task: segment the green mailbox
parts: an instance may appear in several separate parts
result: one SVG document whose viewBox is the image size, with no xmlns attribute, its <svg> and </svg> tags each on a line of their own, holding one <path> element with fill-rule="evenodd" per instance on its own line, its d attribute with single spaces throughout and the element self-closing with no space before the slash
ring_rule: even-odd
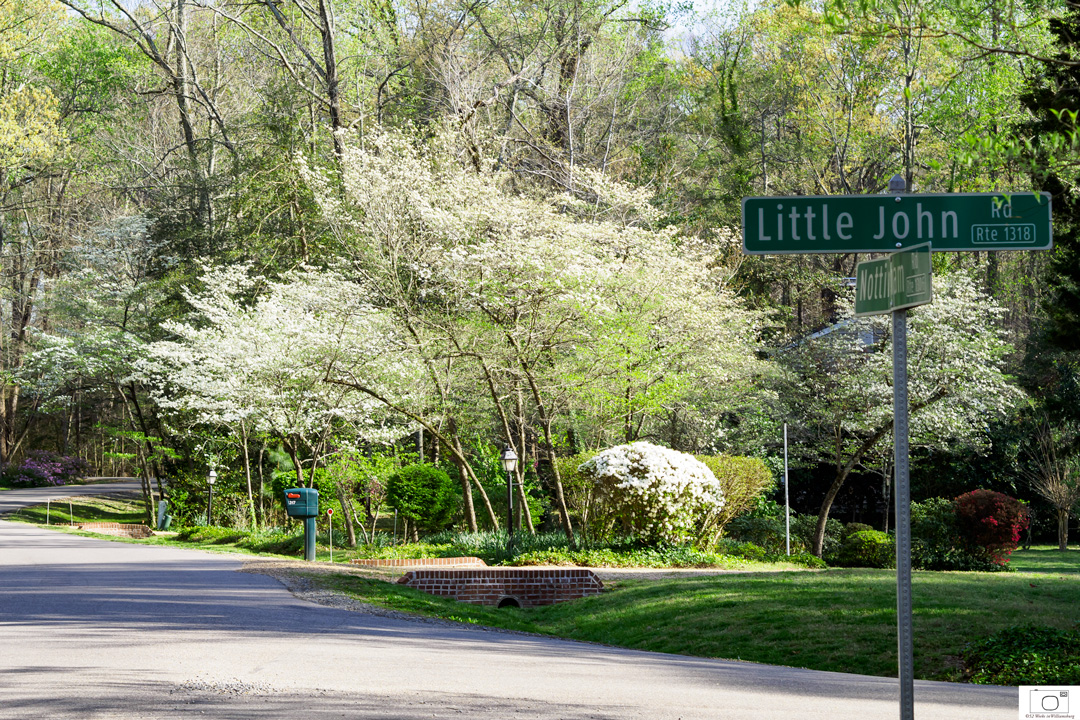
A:
<svg viewBox="0 0 1080 720">
<path fill-rule="evenodd" d="M 299 518 L 313 518 L 319 516 L 318 490 L 306 488 L 291 488 L 285 490 L 285 501 L 287 513 L 290 517 Z"/>
<path fill-rule="evenodd" d="M 290 488 L 285 490 L 285 503 L 287 514 L 291 517 L 304 520 L 304 544 L 305 560 L 312 561 L 316 556 L 315 540 L 316 536 L 315 520 L 319 513 L 318 493 L 317 489 L 301 488 Z"/>
</svg>

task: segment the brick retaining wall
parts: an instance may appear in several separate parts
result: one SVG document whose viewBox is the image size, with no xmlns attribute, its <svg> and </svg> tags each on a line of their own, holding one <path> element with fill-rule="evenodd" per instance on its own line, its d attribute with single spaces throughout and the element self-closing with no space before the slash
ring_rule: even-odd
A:
<svg viewBox="0 0 1080 720">
<path fill-rule="evenodd" d="M 361 558 L 349 560 L 351 564 L 373 567 L 486 567 L 486 563 L 482 559 L 475 557 L 451 557 L 449 558 L 401 558 L 387 559 Z"/>
<path fill-rule="evenodd" d="M 86 522 L 75 525 L 78 529 L 85 530 L 97 533 L 138 538 L 144 538 L 152 536 L 152 532 L 146 525 L 136 524 L 129 524 L 110 522 Z"/>
<path fill-rule="evenodd" d="M 433 595 L 452 598 L 465 603 L 500 606 L 508 604 L 523 607 L 547 605 L 601 593 L 603 584 L 591 570 L 583 568 L 487 568 L 483 569 L 438 570 L 411 570 L 397 582 Z"/>
</svg>

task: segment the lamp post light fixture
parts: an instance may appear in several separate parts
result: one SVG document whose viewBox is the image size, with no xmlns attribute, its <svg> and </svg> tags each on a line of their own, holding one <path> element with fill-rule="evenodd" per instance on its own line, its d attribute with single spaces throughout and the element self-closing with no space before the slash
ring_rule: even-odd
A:
<svg viewBox="0 0 1080 720">
<path fill-rule="evenodd" d="M 507 474 L 507 501 L 508 511 L 507 522 L 508 542 L 507 551 L 509 555 L 512 551 L 512 546 L 514 526 L 513 509 L 513 475 L 516 469 L 518 458 L 516 454 L 511 447 L 507 446 L 503 451 L 500 458 L 503 468 Z"/>
<path fill-rule="evenodd" d="M 209 472 L 207 480 L 209 488 L 207 516 L 207 526 L 211 526 L 212 509 L 213 487 L 217 478 L 217 472 L 212 468 Z"/>
</svg>

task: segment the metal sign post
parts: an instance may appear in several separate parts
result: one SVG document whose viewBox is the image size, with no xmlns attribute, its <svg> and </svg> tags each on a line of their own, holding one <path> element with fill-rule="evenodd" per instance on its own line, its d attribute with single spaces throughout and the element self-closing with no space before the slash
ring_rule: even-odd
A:
<svg viewBox="0 0 1080 720">
<path fill-rule="evenodd" d="M 785 505 L 785 525 L 786 547 L 786 555 L 791 556 L 790 539 L 790 507 L 789 494 L 788 471 L 788 442 L 787 423 L 784 423 L 784 475 L 783 479 L 784 483 Z"/>
<path fill-rule="evenodd" d="M 332 523 L 333 509 L 329 507 L 326 512 L 328 520 L 328 533 L 329 555 L 329 561 L 333 563 L 333 539 L 332 535 L 333 531 Z"/>
<path fill-rule="evenodd" d="M 898 674 L 900 694 L 900 720 L 914 720 L 913 659 L 913 633 L 911 585 L 910 493 L 909 480 L 909 419 L 907 331 L 907 301 L 916 299 L 904 297 L 899 304 L 904 305 L 892 311 L 894 419 L 893 426 L 896 521 L 897 611 L 898 645 Z M 906 191 L 906 181 L 896 174 L 890 181 L 888 189 L 898 197 Z M 925 303 L 933 297 L 928 278 L 923 289 L 913 294 Z M 903 253 L 905 266 L 909 264 L 906 255 L 919 259 L 921 252 Z M 930 257 L 923 259 L 928 267 Z M 927 247 L 925 251 L 928 257 L 930 252 Z"/>
<path fill-rule="evenodd" d="M 900 309 L 892 312 L 893 352 L 894 421 L 894 453 L 896 533 L 898 659 L 900 692 L 901 720 L 913 720 L 914 697 L 913 684 L 913 633 L 911 585 L 911 556 L 908 424 L 909 416 L 907 365 L 907 309 Z"/>
</svg>

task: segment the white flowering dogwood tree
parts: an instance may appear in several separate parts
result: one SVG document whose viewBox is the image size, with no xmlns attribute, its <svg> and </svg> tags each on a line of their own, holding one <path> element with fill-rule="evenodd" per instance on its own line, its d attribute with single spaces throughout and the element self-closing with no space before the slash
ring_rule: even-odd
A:
<svg viewBox="0 0 1080 720">
<path fill-rule="evenodd" d="M 1023 396 L 1005 372 L 1005 357 L 1011 350 L 1000 322 L 1003 311 L 962 272 L 934 277 L 934 302 L 909 311 L 908 362 L 911 445 L 935 448 L 948 441 L 982 442 L 990 420 L 1003 414 Z M 846 319 L 829 331 L 806 339 L 777 354 L 783 368 L 779 392 L 813 456 L 834 464 L 836 475 L 822 502 L 812 552 L 821 555 L 826 523 L 834 500 L 851 471 L 872 453 L 886 445 L 891 437 L 893 419 L 892 388 L 891 316 L 887 315 Z"/>
<path fill-rule="evenodd" d="M 609 524 L 627 535 L 633 534 L 655 543 L 674 543 L 701 539 L 708 529 L 708 519 L 715 516 L 723 508 L 725 501 L 719 481 L 705 464 L 691 455 L 641 441 L 606 449 L 580 466 L 579 471 L 594 481 Z"/>
<path fill-rule="evenodd" d="M 274 283 L 251 274 L 247 265 L 206 270 L 202 278 L 202 289 L 185 293 L 194 313 L 188 322 L 168 322 L 164 326 L 175 338 L 151 344 L 139 370 L 155 387 L 155 397 L 160 407 L 190 415 L 188 422 L 232 429 L 240 441 L 253 511 L 250 465 L 247 453 L 249 433 L 262 431 L 280 439 L 293 460 L 298 485 L 307 485 L 303 459 L 315 468 L 334 432 L 343 432 L 352 440 L 386 441 L 402 431 L 379 402 L 344 385 L 326 382 L 327 374 L 344 369 L 405 387 L 410 386 L 408 357 L 394 343 L 395 332 L 386 314 L 366 303 L 357 286 L 332 272 L 298 271 Z"/>
<path fill-rule="evenodd" d="M 152 480 L 156 478 L 158 494 L 163 494 L 161 461 L 174 455 L 163 435 L 155 407 L 133 369 L 162 318 L 166 290 L 156 276 L 174 263 L 160 241 L 150 236 L 150 219 L 139 215 L 116 217 L 83 234 L 59 259 L 65 273 L 43 285 L 39 311 L 46 322 L 33 333 L 33 349 L 17 376 L 34 399 L 37 411 L 57 415 L 63 428 L 61 450 L 84 443 L 91 432 L 101 432 L 101 464 L 105 464 L 105 433 L 122 439 L 107 455 L 133 461 L 143 479 L 144 506 L 148 523 L 153 519 Z M 85 418 L 109 416 L 103 408 L 115 405 L 123 409 L 115 426 L 104 420 L 92 428 Z"/>
<path fill-rule="evenodd" d="M 331 181 L 310 172 L 305 173 L 341 246 L 350 250 L 353 268 L 376 302 L 393 314 L 426 369 L 429 392 L 413 396 L 414 404 L 389 403 L 422 423 L 454 452 L 468 477 L 459 431 L 486 426 L 494 416 L 506 442 L 529 461 L 521 469 L 544 461 L 550 481 L 549 494 L 569 537 L 573 533 L 554 456 L 568 429 L 579 427 L 593 446 L 619 439 L 634 440 L 675 404 L 704 387 L 720 388 L 734 378 L 746 378 L 761 368 L 752 349 L 756 320 L 729 292 L 708 251 L 660 224 L 647 194 L 582 169 L 574 193 L 523 192 L 512 187 L 513 178 L 490 167 L 470 168 L 457 162 L 452 141 L 440 136 L 423 146 L 396 132 L 375 133 L 346 146 L 343 166 L 344 193 L 338 192 Z M 367 383 L 353 384 L 370 392 Z"/>
</svg>

